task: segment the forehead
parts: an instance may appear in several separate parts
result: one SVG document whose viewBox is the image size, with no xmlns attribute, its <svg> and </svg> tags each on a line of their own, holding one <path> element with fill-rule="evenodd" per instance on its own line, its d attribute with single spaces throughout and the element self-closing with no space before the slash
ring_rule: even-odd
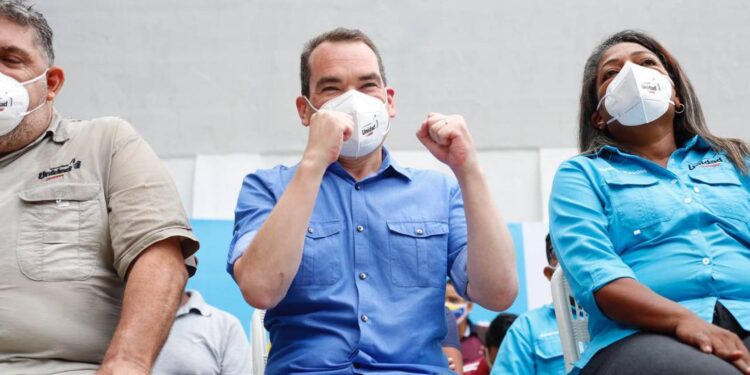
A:
<svg viewBox="0 0 750 375">
<path fill-rule="evenodd" d="M 364 43 L 359 41 L 331 42 L 327 41 L 322 43 L 313 50 L 310 56 L 309 63 L 311 75 L 311 83 L 314 83 L 316 77 L 332 75 L 337 76 L 351 74 L 355 75 L 375 73 L 379 73 L 377 57 L 372 49 Z"/>
<path fill-rule="evenodd" d="M 36 41 L 37 36 L 35 31 L 32 27 L 20 25 L 4 17 L 0 17 L 0 49 L 6 49 L 9 47 L 15 47 L 23 50 L 33 55 L 41 56 Z"/>
<path fill-rule="evenodd" d="M 600 67 L 608 62 L 613 60 L 625 60 L 632 55 L 637 54 L 649 54 L 655 56 L 655 54 L 645 47 L 637 43 L 629 42 L 622 42 L 614 45 L 606 50 L 602 55 L 598 63 L 599 68 Z"/>
</svg>

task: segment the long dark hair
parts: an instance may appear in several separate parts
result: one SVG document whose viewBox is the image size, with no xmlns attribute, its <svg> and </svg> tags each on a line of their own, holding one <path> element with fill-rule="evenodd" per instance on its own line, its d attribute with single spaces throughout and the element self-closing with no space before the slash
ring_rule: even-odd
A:
<svg viewBox="0 0 750 375">
<path fill-rule="evenodd" d="M 654 53 L 665 67 L 685 108 L 684 113 L 675 113 L 674 126 L 675 142 L 680 145 L 693 136 L 698 135 L 707 141 L 715 151 L 726 153 L 731 162 L 745 174 L 749 172 L 743 158 L 750 155 L 750 149 L 744 141 L 734 138 L 724 138 L 713 135 L 706 126 L 702 108 L 691 83 L 675 58 L 656 40 L 644 32 L 633 30 L 624 30 L 608 37 L 594 49 L 585 63 L 580 101 L 579 122 L 579 151 L 583 153 L 594 152 L 606 145 L 619 146 L 617 142 L 611 138 L 606 130 L 598 130 L 592 123 L 592 115 L 595 111 L 599 100 L 596 83 L 597 66 L 604 52 L 616 44 L 628 42 L 639 44 Z"/>
</svg>

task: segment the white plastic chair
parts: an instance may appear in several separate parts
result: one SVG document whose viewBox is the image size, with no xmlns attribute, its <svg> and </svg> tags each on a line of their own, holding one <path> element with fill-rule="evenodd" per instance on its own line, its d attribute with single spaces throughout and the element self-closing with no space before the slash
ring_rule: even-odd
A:
<svg viewBox="0 0 750 375">
<path fill-rule="evenodd" d="M 561 267 L 558 267 L 551 278 L 551 283 L 553 303 L 563 351 L 566 372 L 570 372 L 575 362 L 579 359 L 590 339 L 588 328 L 588 315 L 578 303 L 575 299 L 571 297 L 570 289 Z"/>
<path fill-rule="evenodd" d="M 264 374 L 268 356 L 268 348 L 269 348 L 264 325 L 265 310 L 255 309 L 252 314 L 250 332 L 251 330 L 251 341 L 253 374 L 258 375 Z"/>
</svg>

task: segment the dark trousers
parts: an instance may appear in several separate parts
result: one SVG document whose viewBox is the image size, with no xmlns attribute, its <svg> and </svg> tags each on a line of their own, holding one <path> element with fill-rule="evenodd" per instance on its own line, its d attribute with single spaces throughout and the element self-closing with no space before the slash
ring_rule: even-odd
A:
<svg viewBox="0 0 750 375">
<path fill-rule="evenodd" d="M 621 340 L 609 346 L 597 353 L 581 371 L 581 375 L 613 375 L 636 374 L 643 375 L 656 374 L 660 375 L 667 374 L 703 374 L 720 375 L 727 374 L 736 375 L 740 373 L 734 365 L 712 354 L 706 354 L 694 347 L 683 343 L 671 336 L 655 333 L 641 332 Z M 746 347 L 750 348 L 750 332 L 743 330 L 737 321 L 723 305 L 716 303 L 713 319 L 713 324 L 734 332 L 742 339 Z"/>
</svg>

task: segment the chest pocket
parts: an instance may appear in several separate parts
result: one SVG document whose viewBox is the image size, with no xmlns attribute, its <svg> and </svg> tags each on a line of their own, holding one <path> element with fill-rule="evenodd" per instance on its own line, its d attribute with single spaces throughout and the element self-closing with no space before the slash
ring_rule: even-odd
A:
<svg viewBox="0 0 750 375">
<path fill-rule="evenodd" d="M 628 230 L 637 230 L 661 222 L 670 220 L 674 214 L 675 201 L 673 197 L 659 185 L 659 181 L 656 177 L 645 174 L 629 174 L 617 173 L 604 176 L 610 190 L 610 197 L 615 215 Z"/>
<path fill-rule="evenodd" d="M 534 343 L 534 348 L 536 368 L 536 373 L 545 374 L 565 374 L 563 354 L 559 333 L 555 332 L 551 332 L 537 338 Z"/>
<path fill-rule="evenodd" d="M 443 287 L 447 273 L 447 240 L 449 228 L 447 222 L 439 221 L 387 221 L 389 232 L 389 253 L 391 273 L 391 280 L 393 285 L 404 287 Z"/>
<path fill-rule="evenodd" d="M 750 220 L 750 194 L 743 187 L 736 173 L 726 168 L 717 167 L 711 168 L 699 168 L 690 171 L 689 176 L 699 190 L 696 194 L 707 208 L 717 215 L 723 217 L 746 221 Z"/>
<path fill-rule="evenodd" d="M 341 279 L 341 261 L 342 255 L 341 220 L 328 220 L 326 221 L 317 221 L 309 223 L 305 239 L 302 261 L 294 280 L 295 284 L 301 286 L 309 286 L 313 285 L 322 286 L 332 285 Z"/>
<path fill-rule="evenodd" d="M 38 281 L 59 281 L 84 280 L 90 277 L 96 264 L 99 252 L 102 245 L 102 226 L 106 224 L 101 218 L 102 210 L 98 197 L 101 189 L 99 184 L 77 183 L 55 183 L 21 191 L 18 196 L 23 202 L 16 249 L 19 268 L 28 278 Z"/>
</svg>

